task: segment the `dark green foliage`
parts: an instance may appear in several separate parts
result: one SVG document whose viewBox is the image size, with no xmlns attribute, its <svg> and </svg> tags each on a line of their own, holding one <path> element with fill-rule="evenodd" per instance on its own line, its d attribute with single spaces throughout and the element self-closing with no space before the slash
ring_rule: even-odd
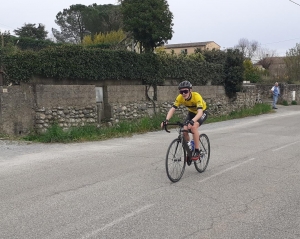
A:
<svg viewBox="0 0 300 239">
<path fill-rule="evenodd" d="M 4 69 L 6 82 L 9 83 L 19 84 L 21 81 L 26 82 L 32 77 L 37 70 L 38 66 L 39 66 L 38 61 L 38 53 L 34 52 L 23 51 L 16 54 L 14 53 L 7 56 L 4 55 L 1 60 Z"/>
<path fill-rule="evenodd" d="M 173 16 L 172 12 L 170 12 L 168 4 L 166 0 L 123 0 L 121 6 L 121 10 L 123 17 L 124 30 L 132 33 L 134 40 L 139 43 L 142 50 L 142 52 L 153 52 L 154 48 L 162 45 L 172 38 L 173 32 L 172 28 L 173 24 L 172 22 Z"/>
<path fill-rule="evenodd" d="M 183 79 L 192 81 L 194 85 L 205 85 L 209 82 L 214 85 L 224 84 L 226 88 L 229 84 L 232 93 L 239 89 L 237 86 L 242 82 L 243 68 L 238 65 L 240 56 L 238 52 L 231 52 L 226 59 L 226 65 L 222 64 L 218 60 L 217 64 L 205 61 L 200 57 L 195 56 L 173 55 L 163 53 L 157 54 L 150 53 L 146 54 L 138 54 L 134 52 L 124 51 L 115 51 L 70 44 L 53 47 L 49 46 L 39 51 L 15 51 L 5 54 L 1 54 L 0 59 L 3 65 L 7 82 L 11 82 L 16 83 L 29 81 L 34 76 L 40 76 L 45 78 L 64 79 L 101 80 L 111 79 L 114 80 L 141 80 L 144 84 L 155 85 L 162 85 L 164 80 L 168 78 L 183 80 Z"/>
<path fill-rule="evenodd" d="M 226 52 L 224 51 L 214 49 L 212 50 L 205 50 L 203 51 L 199 48 L 195 50 L 195 53 L 201 53 L 204 57 L 206 62 L 217 64 L 224 64 L 224 63 L 226 59 Z"/>
<path fill-rule="evenodd" d="M 45 40 L 47 37 L 48 32 L 45 30 L 45 26 L 43 24 L 39 24 L 36 28 L 36 24 L 32 24 L 28 23 L 30 24 L 24 24 L 24 26 L 15 30 L 14 31 L 15 34 L 20 37 L 29 38 L 37 40 Z"/>
<path fill-rule="evenodd" d="M 122 26 L 122 18 L 120 9 L 120 5 L 106 4 L 102 5 L 98 5 L 95 3 L 91 5 L 83 12 L 83 21 L 85 24 L 86 28 L 91 34 L 93 36 L 96 34 L 103 33 L 107 33 L 113 31 L 118 31 Z"/>
<path fill-rule="evenodd" d="M 98 44 L 88 45 L 84 46 L 88 49 L 89 48 L 106 49 L 110 49 L 111 48 L 111 44 L 102 43 L 104 44 Z"/>
<path fill-rule="evenodd" d="M 291 103 L 291 105 L 297 105 L 297 101 L 293 100 Z"/>
<path fill-rule="evenodd" d="M 206 62 L 211 64 L 212 69 L 209 70 L 209 74 L 205 77 L 208 79 L 210 78 L 212 85 L 218 85 L 223 84 L 225 88 L 226 92 L 229 97 L 234 97 L 236 92 L 240 91 L 243 80 L 244 75 L 244 71 L 243 60 L 244 62 L 243 54 L 239 50 L 235 50 L 229 49 L 227 51 L 215 50 L 217 49 L 209 50 L 204 50 L 196 49 L 195 52 L 200 53 L 204 56 Z"/>
<path fill-rule="evenodd" d="M 42 49 L 46 48 L 50 46 L 58 46 L 59 44 L 52 42 L 54 41 L 46 40 L 38 40 L 26 37 L 22 37 L 18 38 L 12 39 L 15 46 L 21 50 L 29 50 L 38 51 Z"/>
<path fill-rule="evenodd" d="M 99 80 L 112 79 L 116 80 L 123 79 L 134 79 L 142 80 L 146 83 L 153 84 L 161 83 L 163 79 L 161 75 L 159 60 L 157 55 L 153 54 L 137 54 L 133 52 L 123 51 L 111 51 L 99 49 L 86 48 L 79 45 L 65 45 L 58 47 L 49 47 L 38 52 L 26 51 L 10 54 L 3 57 L 4 68 L 6 73 L 7 78 L 16 83 L 23 81 L 27 81 L 34 76 L 40 76 L 58 79 L 76 79 Z"/>
<path fill-rule="evenodd" d="M 242 84 L 243 80 L 244 68 L 243 63 L 244 59 L 243 55 L 240 51 L 236 49 L 234 50 L 228 49 L 226 54 L 226 58 L 224 66 L 224 71 L 225 79 L 224 83 L 226 94 L 230 97 L 234 97 L 236 93 L 240 91 L 241 89 Z"/>
<path fill-rule="evenodd" d="M 69 9 L 64 9 L 61 13 L 61 10 L 56 16 L 56 18 L 55 23 L 60 26 L 61 32 L 60 32 L 52 27 L 52 33 L 58 42 L 69 43 L 81 43 L 85 33 L 87 31 L 83 17 L 84 13 L 88 10 L 88 7 L 84 5 L 80 4 L 75 4 L 77 5 L 71 5 Z"/>
<path fill-rule="evenodd" d="M 263 72 L 254 67 L 252 61 L 248 59 L 246 59 L 243 64 L 244 66 L 244 80 L 249 81 L 252 83 L 256 83 L 260 81 L 261 81 L 261 76 L 263 73 Z"/>
<path fill-rule="evenodd" d="M 287 106 L 288 106 L 288 104 L 287 100 L 283 100 L 282 103 L 282 105 Z"/>
<path fill-rule="evenodd" d="M 85 35 L 90 34 L 93 36 L 100 33 L 106 33 L 112 31 L 116 31 L 120 29 L 122 25 L 122 21 L 120 9 L 120 5 L 105 4 L 107 5 L 97 5 L 95 2 L 94 4 L 87 6 L 80 4 L 71 5 L 68 9 L 65 9 L 57 14 L 55 19 L 56 24 L 60 26 L 60 31 L 53 28 L 52 32 L 54 36 L 58 42 L 69 43 L 81 43 Z"/>
<path fill-rule="evenodd" d="M 58 46 L 62 44 L 56 43 L 48 39 L 46 40 L 39 40 L 28 37 L 19 37 L 13 36 L 8 33 L 7 33 L 3 35 L 3 53 L 7 55 L 8 54 L 18 53 L 20 50 L 23 51 L 29 50 L 36 51 L 46 48 L 50 46 Z M 0 44 L 0 49 L 2 48 L 2 44 Z"/>
<path fill-rule="evenodd" d="M 6 47 L 11 44 L 13 44 L 13 40 L 16 39 L 18 39 L 18 37 L 14 36 L 13 37 L 10 33 L 10 31 L 7 31 L 1 32 L 1 29 L 0 32 L 1 40 L 0 38 L 1 45 L 0 43 L 0 48 L 1 48 L 3 47 L 1 46 Z"/>
<path fill-rule="evenodd" d="M 184 55 L 172 55 L 163 53 L 159 53 L 159 58 L 161 62 L 161 71 L 164 78 L 169 78 L 183 80 L 189 80 L 193 82 L 193 84 L 202 85 L 206 85 L 210 81 L 213 83 L 217 79 L 221 79 L 223 72 L 223 66 L 220 64 L 209 63 L 197 58 Z"/>
</svg>

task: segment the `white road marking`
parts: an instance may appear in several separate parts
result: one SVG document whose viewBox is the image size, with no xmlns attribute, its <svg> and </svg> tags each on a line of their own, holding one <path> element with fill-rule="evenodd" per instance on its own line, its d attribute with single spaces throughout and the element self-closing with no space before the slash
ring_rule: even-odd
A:
<svg viewBox="0 0 300 239">
<path fill-rule="evenodd" d="M 256 158 L 250 158 L 252 159 L 248 159 L 248 160 L 241 163 L 233 166 L 222 171 L 220 171 L 220 172 L 210 176 L 210 177 L 205 178 L 197 182 L 203 182 L 208 180 L 212 178 L 220 175 L 229 171 L 242 165 L 246 163 L 248 163 L 254 160 Z"/>
<path fill-rule="evenodd" d="M 277 148 L 271 151 L 274 151 L 272 152 L 280 150 L 289 146 L 299 143 L 300 141 L 297 141 L 286 145 L 279 148 Z"/>
<path fill-rule="evenodd" d="M 115 220 L 110 223 L 107 224 L 101 228 L 95 230 L 88 234 L 83 237 L 82 238 L 82 239 L 86 239 L 96 235 L 102 231 L 106 230 L 106 229 L 115 225 L 123 221 L 140 213 L 141 213 L 155 205 L 153 204 L 149 204 L 126 215 Z"/>
</svg>

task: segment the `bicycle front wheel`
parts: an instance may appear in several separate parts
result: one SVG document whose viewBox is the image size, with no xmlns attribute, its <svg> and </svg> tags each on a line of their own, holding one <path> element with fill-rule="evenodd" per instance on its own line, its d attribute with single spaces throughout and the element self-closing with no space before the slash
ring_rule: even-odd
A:
<svg viewBox="0 0 300 239">
<path fill-rule="evenodd" d="M 181 178 L 184 172 L 186 163 L 185 159 L 186 157 L 186 153 L 184 149 L 183 148 L 181 141 L 178 139 L 174 139 L 171 143 L 168 149 L 166 156 L 166 172 L 169 179 L 173 182 L 178 182 Z"/>
<path fill-rule="evenodd" d="M 200 142 L 200 159 L 194 162 L 195 167 L 198 172 L 201 173 L 205 171 L 208 165 L 210 156 L 210 144 L 208 136 L 205 134 L 200 134 L 199 138 Z"/>
</svg>

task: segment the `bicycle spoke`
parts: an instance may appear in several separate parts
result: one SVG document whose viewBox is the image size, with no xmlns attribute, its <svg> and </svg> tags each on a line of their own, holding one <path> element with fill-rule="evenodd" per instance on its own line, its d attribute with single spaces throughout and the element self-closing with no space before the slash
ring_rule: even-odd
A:
<svg viewBox="0 0 300 239">
<path fill-rule="evenodd" d="M 179 181 L 183 174 L 185 167 L 185 162 L 184 157 L 185 159 L 185 153 L 182 147 L 181 142 L 177 139 L 173 140 L 169 147 L 166 157 L 166 168 L 167 174 L 169 178 L 172 182 L 176 182 Z"/>
<path fill-rule="evenodd" d="M 206 134 L 201 134 L 199 138 L 200 142 L 200 148 L 201 152 L 200 156 L 200 160 L 195 161 L 194 164 L 197 171 L 201 173 L 205 171 L 208 165 L 209 160 L 210 156 L 210 145 L 209 140 Z"/>
</svg>

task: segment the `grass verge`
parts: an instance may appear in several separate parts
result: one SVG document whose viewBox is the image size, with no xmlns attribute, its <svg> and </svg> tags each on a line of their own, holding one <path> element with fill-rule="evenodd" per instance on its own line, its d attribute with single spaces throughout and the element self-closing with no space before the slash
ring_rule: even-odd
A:
<svg viewBox="0 0 300 239">
<path fill-rule="evenodd" d="M 239 111 L 232 111 L 230 114 L 216 117 L 209 117 L 208 115 L 208 119 L 204 122 L 207 123 L 219 122 L 223 121 L 235 119 L 242 118 L 250 116 L 254 116 L 268 113 L 273 112 L 272 108 L 270 104 L 266 104 L 262 103 L 264 104 L 257 104 L 252 108 L 243 109 Z"/>
<path fill-rule="evenodd" d="M 96 141 L 119 137 L 124 137 L 131 136 L 137 133 L 144 133 L 146 132 L 160 130 L 160 126 L 161 122 L 165 119 L 165 115 L 158 115 L 151 117 L 147 117 L 134 121 L 123 121 L 119 123 L 113 127 L 100 127 L 92 126 L 74 127 L 69 130 L 65 131 L 57 124 L 53 124 L 45 133 L 41 134 L 31 134 L 22 138 L 23 140 L 46 143 L 55 143 L 53 142 L 62 143 L 77 142 L 92 141 Z M 229 115 L 217 117 L 212 117 L 208 116 L 208 118 L 205 123 L 219 122 L 227 120 L 240 118 L 268 113 L 272 111 L 270 104 L 257 104 L 251 109 L 245 109 L 238 111 L 232 111 Z M 181 120 L 175 114 L 172 119 L 173 122 L 179 121 Z"/>
</svg>

